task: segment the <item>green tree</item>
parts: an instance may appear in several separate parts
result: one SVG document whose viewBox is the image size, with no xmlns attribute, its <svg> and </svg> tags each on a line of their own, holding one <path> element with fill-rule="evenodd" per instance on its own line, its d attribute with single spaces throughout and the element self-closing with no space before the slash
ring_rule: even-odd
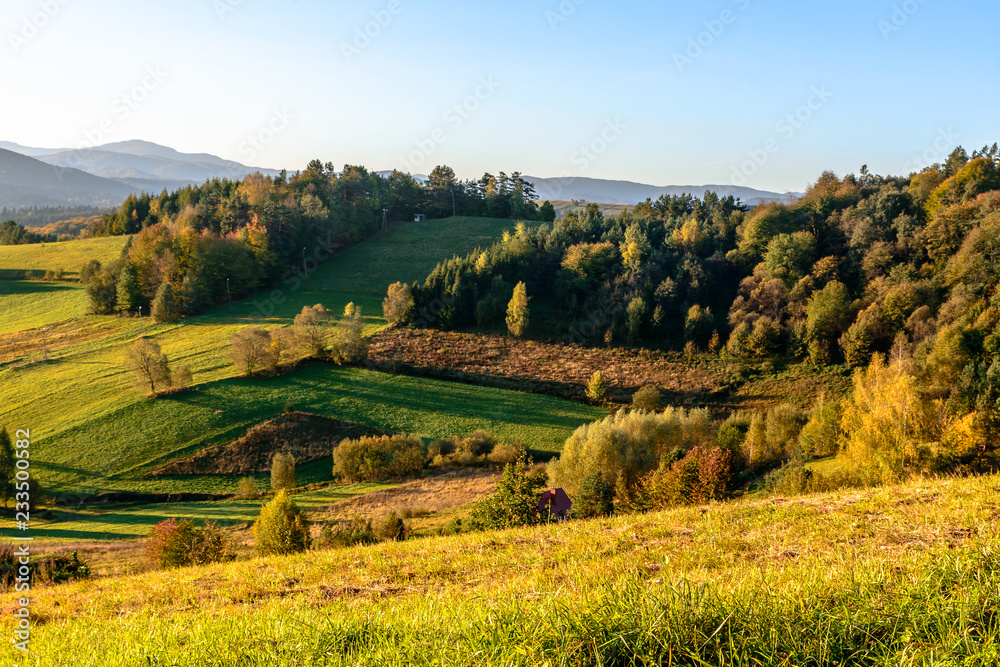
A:
<svg viewBox="0 0 1000 667">
<path fill-rule="evenodd" d="M 829 283 L 810 298 L 806 306 L 807 328 L 806 334 L 809 341 L 810 358 L 814 364 L 825 365 L 833 361 L 833 345 L 850 324 L 850 304 L 847 289 L 843 283 L 835 280 Z"/>
<path fill-rule="evenodd" d="M 253 527 L 256 553 L 261 556 L 276 555 L 285 555 L 305 551 L 310 545 L 308 523 L 303 517 L 300 510 L 288 496 L 287 491 L 281 489 L 272 500 L 262 508 L 261 512 Z"/>
<path fill-rule="evenodd" d="M 540 214 L 540 219 L 544 222 L 551 223 L 555 221 L 557 216 L 556 211 L 553 205 L 550 201 L 544 201 L 541 205 L 539 210 Z"/>
<path fill-rule="evenodd" d="M 607 482 L 602 473 L 595 471 L 584 480 L 572 509 L 573 517 L 583 519 L 611 515 L 614 510 L 614 488 Z"/>
<path fill-rule="evenodd" d="M 514 336 L 519 337 L 523 336 L 529 324 L 530 312 L 529 304 L 530 300 L 527 294 L 526 286 L 524 282 L 520 282 L 515 286 L 513 295 L 508 305 L 506 321 L 509 332 Z"/>
<path fill-rule="evenodd" d="M 273 457 L 271 471 L 271 488 L 274 490 L 291 490 L 297 486 L 297 477 L 295 467 L 296 463 L 295 458 L 291 453 L 286 453 L 276 452 Z"/>
<path fill-rule="evenodd" d="M 515 463 L 506 465 L 494 494 L 475 503 L 470 514 L 469 525 L 474 529 L 503 529 L 539 523 L 538 508 L 540 490 L 547 485 L 544 475 L 527 475 L 525 459 L 521 459 Z"/>
<path fill-rule="evenodd" d="M 704 308 L 695 303 L 688 311 L 685 320 L 684 328 L 685 340 L 693 343 L 703 350 L 710 342 L 714 329 L 714 319 L 710 309 Z"/>
<path fill-rule="evenodd" d="M 656 412 L 662 409 L 662 395 L 659 389 L 654 386 L 647 386 L 639 389 L 633 394 L 632 403 L 632 408 L 636 410 L 642 410 L 652 412 Z"/>
<path fill-rule="evenodd" d="M 134 312 L 143 304 L 143 295 L 138 271 L 132 263 L 127 262 L 123 267 L 117 281 L 116 289 L 117 299 L 116 306 L 119 311 L 124 312 Z"/>
<path fill-rule="evenodd" d="M 116 309 L 118 300 L 117 291 L 117 281 L 113 271 L 109 268 L 92 272 L 86 283 L 85 291 L 89 301 L 89 314 L 104 315 L 112 314 Z"/>
<path fill-rule="evenodd" d="M 175 320 L 179 315 L 173 288 L 169 282 L 165 281 L 158 287 L 151 309 L 151 314 L 155 321 L 160 322 L 169 322 Z"/>
</svg>

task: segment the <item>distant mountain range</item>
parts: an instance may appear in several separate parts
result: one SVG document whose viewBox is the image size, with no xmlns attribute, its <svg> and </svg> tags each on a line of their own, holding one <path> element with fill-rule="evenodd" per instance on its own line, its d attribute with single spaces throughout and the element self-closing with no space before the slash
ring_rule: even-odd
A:
<svg viewBox="0 0 1000 667">
<path fill-rule="evenodd" d="M 677 195 L 687 194 L 700 198 L 709 190 L 723 197 L 731 195 L 740 199 L 744 203 L 754 205 L 769 201 L 786 201 L 800 197 L 802 193 L 778 193 L 731 185 L 672 186 L 655 186 L 626 181 L 619 181 L 579 177 L 547 178 L 524 176 L 525 180 L 534 184 L 539 198 L 543 200 L 574 200 L 600 203 L 633 205 L 649 199 L 656 200 L 662 195 Z"/>
<path fill-rule="evenodd" d="M 38 148 L 0 141 L 0 207 L 15 208 L 38 206 L 117 206 L 130 194 L 142 191 L 157 193 L 165 189 L 169 191 L 215 178 L 241 179 L 247 174 L 259 171 L 266 175 L 276 175 L 278 171 L 248 166 L 205 153 L 187 154 L 150 142 L 136 140 L 108 144 L 84 149 Z M 728 185 L 680 186 L 655 186 L 632 182 L 577 177 L 553 178 L 525 176 L 525 180 L 533 182 L 540 199 L 633 205 L 649 198 L 655 200 L 664 194 L 673 195 L 688 194 L 701 198 L 708 189 L 722 196 L 732 195 L 751 205 L 767 201 L 782 201 L 796 198 L 801 193 L 778 193 Z M 424 182 L 427 176 L 415 175 L 416 180 Z"/>
<path fill-rule="evenodd" d="M 171 190 L 217 178 L 241 179 L 247 174 L 259 171 L 267 175 L 276 175 L 279 171 L 248 166 L 207 154 L 185 154 L 168 147 L 144 141 L 126 141 L 83 149 L 54 149 L 27 147 L 10 142 L 0 142 L 0 207 L 17 208 L 22 207 L 71 205 L 116 206 L 128 195 L 142 191 L 158 193 L 164 189 Z"/>
</svg>

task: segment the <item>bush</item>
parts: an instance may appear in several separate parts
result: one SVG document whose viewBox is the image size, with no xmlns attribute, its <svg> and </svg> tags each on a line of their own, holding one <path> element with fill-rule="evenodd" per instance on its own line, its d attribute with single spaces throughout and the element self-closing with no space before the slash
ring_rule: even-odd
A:
<svg viewBox="0 0 1000 667">
<path fill-rule="evenodd" d="M 668 458 L 662 461 L 660 467 L 643 480 L 637 502 L 643 509 L 657 509 L 686 504 L 701 504 L 730 497 L 736 470 L 732 452 L 716 447 L 709 448 L 695 447 L 680 459 L 672 462 Z"/>
<path fill-rule="evenodd" d="M 356 440 L 344 439 L 333 451 L 334 466 L 332 474 L 348 482 L 378 481 L 409 476 L 421 471 L 425 467 L 426 455 L 421 439 L 415 436 L 395 435 L 393 436 L 366 436 Z"/>
<path fill-rule="evenodd" d="M 371 520 L 366 520 L 360 517 L 355 517 L 349 521 L 332 524 L 324 524 L 314 545 L 318 549 L 325 549 L 343 547 L 348 547 L 361 544 L 372 544 L 377 541 L 374 534 Z"/>
<path fill-rule="evenodd" d="M 295 470 L 295 458 L 291 453 L 274 453 L 272 461 L 271 474 L 271 488 L 276 491 L 284 489 L 289 490 L 297 487 L 297 476 Z"/>
<path fill-rule="evenodd" d="M 716 434 L 707 410 L 687 410 L 669 407 L 660 413 L 621 411 L 602 420 L 579 428 L 567 440 L 559 459 L 550 464 L 554 485 L 563 487 L 572 497 L 578 494 L 586 478 L 594 472 L 602 473 L 621 498 L 623 493 L 627 495 L 636 489 L 641 478 L 656 467 L 661 457 L 675 450 L 685 452 L 696 446 L 715 446 Z"/>
<path fill-rule="evenodd" d="M 201 530 L 190 520 L 169 519 L 155 525 L 146 539 L 145 550 L 147 556 L 160 568 L 181 567 L 191 565 L 198 565 L 229 560 L 231 556 L 225 535 L 215 522 L 207 522 Z"/>
<path fill-rule="evenodd" d="M 586 396 L 591 400 L 596 402 L 602 400 L 606 394 L 607 386 L 601 371 L 595 371 L 586 389 Z"/>
<path fill-rule="evenodd" d="M 376 538 L 380 541 L 400 541 L 405 540 L 406 528 L 403 520 L 394 510 L 374 524 L 373 531 Z"/>
<path fill-rule="evenodd" d="M 257 481 L 254 477 L 242 477 L 237 484 L 237 497 L 243 499 L 253 499 L 258 498 L 261 494 Z"/>
<path fill-rule="evenodd" d="M 575 518 L 583 519 L 602 516 L 608 516 L 614 512 L 614 489 L 605 479 L 601 472 L 592 472 L 584 481 L 572 509 L 572 513 Z"/>
<path fill-rule="evenodd" d="M 497 443 L 493 448 L 487 458 L 491 464 L 505 465 L 513 463 L 526 456 L 526 451 L 523 445 L 519 443 Z"/>
<path fill-rule="evenodd" d="M 74 551 L 71 555 L 61 554 L 50 555 L 28 564 L 33 586 L 42 583 L 57 585 L 66 582 L 90 578 L 91 572 L 90 568 L 86 563 L 79 559 L 78 552 Z M 18 571 L 21 566 L 19 559 L 12 544 L 0 544 L 0 589 L 10 589 L 15 585 L 17 578 L 22 574 Z"/>
<path fill-rule="evenodd" d="M 350 302 L 345 308 L 343 318 L 337 323 L 333 334 L 334 340 L 330 353 L 330 357 L 335 363 L 340 364 L 356 363 L 366 358 L 369 344 L 368 339 L 364 337 L 364 325 L 361 308 Z"/>
<path fill-rule="evenodd" d="M 522 459 L 517 462 L 506 466 L 494 494 L 475 503 L 469 516 L 468 525 L 475 530 L 502 529 L 535 524 L 539 522 L 537 514 L 539 498 L 539 491 L 547 485 L 544 474 L 536 474 L 528 475 L 525 470 L 526 461 Z"/>
<path fill-rule="evenodd" d="M 322 358 L 326 356 L 328 351 L 328 341 L 330 333 L 330 320 L 332 319 L 330 311 L 321 304 L 317 304 L 311 307 L 306 306 L 294 319 L 294 330 L 296 338 L 307 356 Z"/>
<path fill-rule="evenodd" d="M 407 321 L 414 307 L 414 300 L 410 286 L 400 281 L 389 286 L 387 295 L 383 302 L 383 315 L 387 322 L 392 325 L 396 325 L 401 324 Z"/>
<path fill-rule="evenodd" d="M 258 555 L 283 555 L 301 552 L 309 548 L 310 540 L 308 526 L 299 509 L 288 496 L 286 490 L 281 490 L 268 504 L 263 507 L 259 516 L 253 527 L 253 533 L 256 541 L 255 550 Z"/>
<path fill-rule="evenodd" d="M 662 409 L 662 397 L 658 388 L 651 386 L 647 386 L 638 390 L 633 394 L 632 401 L 632 408 L 636 410 L 642 410 L 652 412 L 656 412 Z"/>
</svg>

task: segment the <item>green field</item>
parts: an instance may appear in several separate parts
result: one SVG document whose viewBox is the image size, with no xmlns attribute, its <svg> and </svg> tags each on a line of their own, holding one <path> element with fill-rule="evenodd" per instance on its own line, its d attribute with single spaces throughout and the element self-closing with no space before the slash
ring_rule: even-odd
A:
<svg viewBox="0 0 1000 667">
<path fill-rule="evenodd" d="M 43 327 L 50 324 L 84 316 L 87 310 L 87 301 L 83 286 L 77 283 L 58 282 L 0 280 L 0 335 L 23 330 Z"/>
<path fill-rule="evenodd" d="M 309 367 L 279 379 L 249 380 L 234 377 L 227 355 L 231 335 L 249 324 L 288 325 L 303 306 L 321 303 L 337 311 L 351 300 L 362 304 L 371 330 L 383 326 L 381 300 L 389 283 L 423 278 L 439 259 L 472 251 L 514 224 L 508 220 L 461 218 L 404 225 L 385 238 L 369 240 L 341 251 L 299 285 L 289 285 L 174 323 L 146 326 L 146 334 L 158 342 L 175 367 L 190 365 L 198 390 L 172 398 L 150 401 L 132 387 L 132 379 L 123 369 L 124 354 L 140 332 L 138 320 L 109 317 L 78 318 L 79 327 L 100 327 L 100 335 L 55 351 L 48 362 L 0 367 L 0 423 L 11 429 L 31 428 L 34 468 L 43 483 L 58 491 L 230 491 L 232 480 L 207 477 L 161 480 L 143 479 L 142 474 L 174 455 L 189 454 L 201 447 L 235 438 L 252 425 L 276 415 L 290 400 L 299 409 L 431 438 L 486 428 L 505 438 L 519 437 L 531 448 L 554 452 L 577 425 L 600 417 L 599 411 L 565 401 L 493 389 L 322 366 Z M 50 244 L 81 263 L 86 260 L 86 252 L 69 244 Z M 105 239 L 85 242 L 93 254 L 110 251 Z M 29 299 L 15 311 L 20 322 L 28 319 Z"/>
<path fill-rule="evenodd" d="M 358 665 L 728 665 L 745 667 L 822 665 L 993 666 L 1000 662 L 1000 530 L 994 516 L 1000 501 L 1000 477 L 916 481 L 902 486 L 753 502 L 742 501 L 524 529 L 433 538 L 116 577 L 32 590 L 31 657 L 17 664 L 115 667 L 148 664 L 185 666 Z M 16 619 L 8 612 L 0 618 L 0 632 L 10 637 Z M 14 592 L 0 597 L 3 610 L 16 608 Z M 11 661 L 21 658 L 7 641 L 0 650 Z"/>
<path fill-rule="evenodd" d="M 25 272 L 30 272 L 33 277 L 42 277 L 46 271 L 64 270 L 64 278 L 71 279 L 79 278 L 80 269 L 89 261 L 95 259 L 106 264 L 118 258 L 129 237 L 105 237 L 54 243 L 36 244 L 13 246 L 0 246 L 0 279 L 24 277 Z"/>
<path fill-rule="evenodd" d="M 53 511 L 51 520 L 33 520 L 31 535 L 38 540 L 51 541 L 83 541 L 133 539 L 146 536 L 155 524 L 170 518 L 193 520 L 197 522 L 215 521 L 224 526 L 254 522 L 267 498 L 254 500 L 230 500 L 214 502 L 189 502 L 142 505 L 120 505 L 110 509 L 92 508 L 65 511 L 59 510 Z M 363 483 L 322 489 L 294 495 L 295 504 L 306 510 L 326 507 L 331 504 L 357 495 L 392 488 L 391 484 Z"/>
</svg>

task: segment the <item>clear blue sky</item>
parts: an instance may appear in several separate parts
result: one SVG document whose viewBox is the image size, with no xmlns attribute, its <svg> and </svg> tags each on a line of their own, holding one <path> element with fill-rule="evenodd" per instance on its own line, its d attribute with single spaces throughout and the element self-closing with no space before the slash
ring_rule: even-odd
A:
<svg viewBox="0 0 1000 667">
<path fill-rule="evenodd" d="M 7 0 L 0 11 L 0 58 L 4 87 L 0 138 L 31 146 L 58 147 L 146 138 L 188 152 L 207 152 L 265 167 L 300 169 L 312 158 L 384 169 L 407 167 L 424 174 L 441 162 L 453 166 L 462 178 L 505 169 L 540 176 L 572 175 L 633 180 L 661 185 L 744 182 L 760 189 L 801 190 L 827 168 L 844 175 L 867 163 L 877 173 L 903 173 L 944 155 L 957 142 L 971 150 L 1000 139 L 998 123 L 1000 54 L 994 38 L 1000 10 L 995 3 L 967 0 L 798 2 L 750 0 L 695 2 L 609 2 L 597 0 L 514 0 L 486 3 L 433 0 L 368 0 L 361 2 L 249 0 Z M 373 35 L 367 45 L 355 35 L 367 26 Z"/>
</svg>

